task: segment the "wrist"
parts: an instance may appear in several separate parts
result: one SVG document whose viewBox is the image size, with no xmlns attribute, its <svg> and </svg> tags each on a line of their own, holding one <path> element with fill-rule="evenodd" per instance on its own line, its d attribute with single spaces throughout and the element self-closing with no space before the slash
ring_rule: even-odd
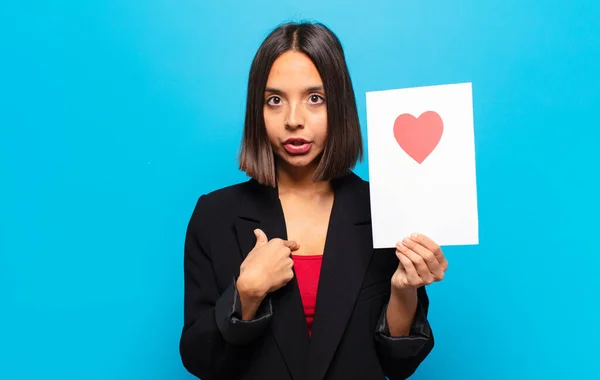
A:
<svg viewBox="0 0 600 380">
<path fill-rule="evenodd" d="M 412 304 L 416 304 L 418 300 L 417 288 L 413 287 L 399 288 L 392 286 L 391 293 L 391 301 L 398 303 L 406 304 L 410 305 Z"/>
<path fill-rule="evenodd" d="M 392 288 L 392 289 L 386 313 L 388 326 L 391 336 L 408 336 L 412 325 L 417 308 L 418 302 L 418 298 L 416 288 L 402 288 L 398 289 Z"/>
<path fill-rule="evenodd" d="M 247 277 L 242 275 L 241 274 L 236 283 L 237 289 L 241 296 L 248 299 L 257 300 L 261 300 L 266 297 L 267 291 L 261 286 Z"/>
</svg>

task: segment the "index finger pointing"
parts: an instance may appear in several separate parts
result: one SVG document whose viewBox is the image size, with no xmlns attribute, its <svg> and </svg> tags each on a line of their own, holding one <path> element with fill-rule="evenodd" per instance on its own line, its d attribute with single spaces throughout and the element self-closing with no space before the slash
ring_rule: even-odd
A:
<svg viewBox="0 0 600 380">
<path fill-rule="evenodd" d="M 290 250 L 294 251 L 299 249 L 299 244 L 295 241 L 291 240 L 287 240 L 283 242 L 285 246 L 289 248 Z"/>
</svg>

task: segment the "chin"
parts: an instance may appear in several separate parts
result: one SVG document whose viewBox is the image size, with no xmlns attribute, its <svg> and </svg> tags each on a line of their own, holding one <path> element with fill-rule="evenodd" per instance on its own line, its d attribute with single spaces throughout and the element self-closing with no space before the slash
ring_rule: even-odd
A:
<svg viewBox="0 0 600 380">
<path fill-rule="evenodd" d="M 285 160 L 285 161 L 290 165 L 294 167 L 305 167 L 309 166 L 314 163 L 314 157 L 308 158 L 310 157 L 290 157 Z"/>
<path fill-rule="evenodd" d="M 285 155 L 282 159 L 286 164 L 294 168 L 302 168 L 310 166 L 317 166 L 319 157 L 312 154 L 310 155 L 295 156 L 291 155 Z"/>
</svg>

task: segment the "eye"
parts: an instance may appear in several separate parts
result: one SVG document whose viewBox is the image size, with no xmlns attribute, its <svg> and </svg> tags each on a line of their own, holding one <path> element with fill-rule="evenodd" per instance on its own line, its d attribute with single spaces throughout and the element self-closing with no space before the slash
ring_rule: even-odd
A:
<svg viewBox="0 0 600 380">
<path fill-rule="evenodd" d="M 267 100 L 267 104 L 274 106 L 279 105 L 281 102 L 281 98 L 277 96 L 272 96 Z"/>
<path fill-rule="evenodd" d="M 317 94 L 312 94 L 309 99 L 311 103 L 316 104 L 322 103 L 324 100 L 325 99 L 321 96 Z"/>
</svg>

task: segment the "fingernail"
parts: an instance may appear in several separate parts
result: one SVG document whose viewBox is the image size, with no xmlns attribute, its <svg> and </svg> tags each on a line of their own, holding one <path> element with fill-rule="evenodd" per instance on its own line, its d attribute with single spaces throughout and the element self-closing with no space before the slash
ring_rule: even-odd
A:
<svg viewBox="0 0 600 380">
<path fill-rule="evenodd" d="M 411 236 L 413 238 L 417 238 L 418 236 L 418 234 L 416 233 L 412 233 Z"/>
<path fill-rule="evenodd" d="M 409 243 L 410 239 L 407 237 L 403 239 L 403 243 Z"/>
</svg>

